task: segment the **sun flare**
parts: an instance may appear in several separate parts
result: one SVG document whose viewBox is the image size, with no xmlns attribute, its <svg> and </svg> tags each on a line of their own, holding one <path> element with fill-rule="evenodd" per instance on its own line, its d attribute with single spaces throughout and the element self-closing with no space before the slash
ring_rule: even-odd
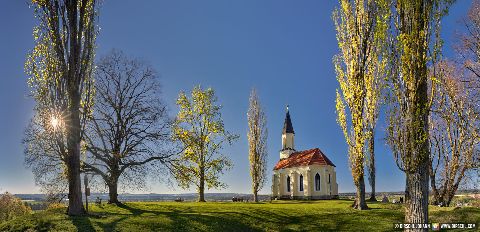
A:
<svg viewBox="0 0 480 232">
<path fill-rule="evenodd" d="M 59 127 L 60 123 L 60 119 L 55 116 L 52 116 L 50 121 L 53 128 L 56 129 Z"/>
</svg>

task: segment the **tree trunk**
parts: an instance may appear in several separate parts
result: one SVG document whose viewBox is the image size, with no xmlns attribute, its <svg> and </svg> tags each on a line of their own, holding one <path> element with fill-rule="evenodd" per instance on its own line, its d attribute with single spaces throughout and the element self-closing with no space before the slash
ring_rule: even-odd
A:
<svg viewBox="0 0 480 232">
<path fill-rule="evenodd" d="M 430 187 L 432 190 L 432 205 L 438 205 L 445 206 L 445 202 L 443 202 L 443 197 L 440 193 L 439 189 L 437 188 L 437 184 L 435 183 L 436 175 L 437 174 L 433 173 L 432 163 L 431 161 L 429 166 L 430 166 L 429 170 L 430 174 Z"/>
<path fill-rule="evenodd" d="M 80 149 L 80 144 L 78 144 L 78 149 L 73 149 L 69 148 L 68 168 L 67 166 L 68 172 L 69 191 L 68 198 L 68 215 L 83 215 L 85 212 L 82 200 L 81 184 L 80 171 L 80 161 L 79 157 Z"/>
<path fill-rule="evenodd" d="M 428 159 L 425 159 L 425 161 L 419 165 L 413 173 L 406 173 L 407 182 L 405 198 L 405 223 L 415 223 L 428 224 L 428 189 L 429 191 L 428 182 L 429 178 L 428 171 Z M 428 229 L 408 229 L 405 231 L 428 231 Z"/>
<path fill-rule="evenodd" d="M 410 39 L 402 49 L 413 49 L 401 55 L 402 65 L 404 79 L 409 80 L 407 89 L 410 95 L 408 111 L 408 118 L 409 142 L 403 146 L 407 146 L 409 153 L 407 153 L 408 159 L 404 160 L 406 164 L 407 192 L 406 190 L 405 219 L 405 223 L 416 223 L 426 225 L 428 221 L 429 179 L 430 156 L 428 119 L 430 110 L 429 100 L 430 96 L 428 89 L 428 71 L 427 67 L 428 59 L 428 43 L 430 34 L 426 33 L 429 29 L 426 25 L 430 24 L 430 19 L 431 15 L 435 14 L 433 5 L 434 1 L 423 1 L 407 1 L 402 4 L 397 5 L 399 11 L 402 12 L 400 18 L 404 22 L 400 29 L 400 36 L 406 35 Z M 427 227 L 422 229 L 408 229 L 405 231 L 428 231 Z"/>
<path fill-rule="evenodd" d="M 109 199 L 108 203 L 111 204 L 120 204 L 120 202 L 118 199 L 118 178 L 113 178 L 113 180 L 108 184 L 109 192 Z"/>
<path fill-rule="evenodd" d="M 198 202 L 205 202 L 204 194 L 205 184 L 204 168 L 200 168 L 200 181 L 198 189 L 199 199 L 198 197 Z"/>
<path fill-rule="evenodd" d="M 458 186 L 460 182 L 460 180 L 458 180 L 458 183 L 453 185 L 447 186 L 449 188 L 446 191 L 446 192 L 443 197 L 444 205 L 445 207 L 449 207 L 453 198 L 454 198 L 456 192 L 458 188 Z"/>
<path fill-rule="evenodd" d="M 440 200 L 439 193 L 438 188 L 437 190 L 435 179 L 436 179 L 436 175 L 433 171 L 432 162 L 431 160 L 429 163 L 430 168 L 429 166 L 430 185 L 432 193 L 432 197 L 433 197 L 432 201 L 432 205 L 438 205 L 440 204 Z"/>
<path fill-rule="evenodd" d="M 375 191 L 375 171 L 376 173 L 375 166 L 375 161 L 374 142 L 374 129 L 370 127 L 371 137 L 369 140 L 369 145 L 368 143 L 369 149 L 369 167 L 368 165 L 369 176 L 368 180 L 371 187 L 370 201 L 377 201 L 376 197 L 375 196 L 376 192 Z"/>
<path fill-rule="evenodd" d="M 69 192 L 68 196 L 69 200 L 68 211 L 68 215 L 81 215 L 85 214 L 85 211 L 82 200 L 80 169 L 80 118 L 79 114 L 80 100 L 80 95 L 75 88 L 70 87 L 69 90 L 70 95 L 69 99 L 70 105 L 68 109 L 68 118 L 67 116 L 68 123 L 64 124 L 67 126 L 67 140 L 68 152 L 67 167 L 69 187 Z"/>
<path fill-rule="evenodd" d="M 255 191 L 253 193 L 254 200 L 253 198 L 254 202 L 258 202 L 258 193 L 259 192 Z"/>
<path fill-rule="evenodd" d="M 446 195 L 448 196 L 444 197 L 445 204 L 444 205 L 445 207 L 449 207 L 451 203 L 452 198 L 453 200 L 454 194 L 448 194 Z"/>
<path fill-rule="evenodd" d="M 368 207 L 365 200 L 365 184 L 363 174 L 360 178 L 358 185 L 356 187 L 356 197 L 354 202 L 352 206 L 355 209 L 364 210 L 368 209 Z"/>
</svg>

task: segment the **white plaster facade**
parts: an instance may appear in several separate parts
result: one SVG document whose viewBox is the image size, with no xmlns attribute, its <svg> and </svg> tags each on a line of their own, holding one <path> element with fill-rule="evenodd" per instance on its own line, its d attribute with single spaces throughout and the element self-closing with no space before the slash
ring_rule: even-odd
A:
<svg viewBox="0 0 480 232">
<path fill-rule="evenodd" d="M 335 167 L 328 165 L 319 165 L 318 164 L 300 167 L 296 167 L 274 170 L 272 185 L 272 197 L 279 199 L 330 199 L 338 197 L 338 186 L 336 180 L 336 176 Z M 315 181 L 315 176 L 318 174 L 320 178 L 319 187 Z M 290 179 L 290 188 L 288 188 L 287 181 L 288 176 Z M 303 176 L 303 183 L 300 182 L 300 176 Z M 303 191 L 301 191 L 301 187 L 303 184 Z"/>
</svg>

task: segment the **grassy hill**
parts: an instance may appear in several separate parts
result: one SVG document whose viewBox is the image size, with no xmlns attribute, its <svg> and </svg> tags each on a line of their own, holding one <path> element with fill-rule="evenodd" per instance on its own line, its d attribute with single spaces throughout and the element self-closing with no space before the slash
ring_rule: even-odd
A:
<svg viewBox="0 0 480 232">
<path fill-rule="evenodd" d="M 70 217 L 64 214 L 65 210 L 61 208 L 39 212 L 0 224 L 0 231 L 160 231 L 388 231 L 393 230 L 393 223 L 403 221 L 403 209 L 400 205 L 376 203 L 369 203 L 371 210 L 363 211 L 352 210 L 349 206 L 352 202 L 347 200 L 325 200 L 323 201 L 277 201 L 270 203 L 224 203 L 210 202 L 204 203 L 182 202 L 143 202 L 127 203 L 121 206 L 108 205 L 96 206 L 91 206 L 91 215 L 80 217 Z M 430 222 L 443 222 L 480 223 L 480 209 L 468 207 L 456 209 L 452 207 L 446 208 L 430 207 Z"/>
</svg>

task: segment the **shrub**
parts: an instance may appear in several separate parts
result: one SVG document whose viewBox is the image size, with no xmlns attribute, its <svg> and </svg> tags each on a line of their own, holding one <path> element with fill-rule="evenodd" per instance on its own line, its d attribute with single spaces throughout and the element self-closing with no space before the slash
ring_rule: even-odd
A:
<svg viewBox="0 0 480 232">
<path fill-rule="evenodd" d="M 50 203 L 46 208 L 47 210 L 51 210 L 64 209 L 66 208 L 66 205 L 63 203 Z"/>
<path fill-rule="evenodd" d="M 31 213 L 31 209 L 26 205 L 18 198 L 11 194 L 7 192 L 5 193 L 0 195 L 0 222 L 10 220 L 18 216 L 19 216 Z"/>
</svg>

